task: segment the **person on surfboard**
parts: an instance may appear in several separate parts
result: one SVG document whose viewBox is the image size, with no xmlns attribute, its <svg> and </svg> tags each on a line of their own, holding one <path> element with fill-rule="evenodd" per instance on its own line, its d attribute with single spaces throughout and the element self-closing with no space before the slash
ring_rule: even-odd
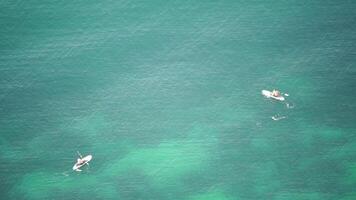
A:
<svg viewBox="0 0 356 200">
<path fill-rule="evenodd" d="M 277 90 L 273 89 L 275 90 L 273 90 L 271 95 L 275 97 L 277 97 L 281 96 L 281 93 Z"/>
<path fill-rule="evenodd" d="M 78 154 L 80 158 L 77 158 L 77 162 L 75 164 L 72 169 L 76 171 L 81 171 L 80 168 L 86 164 L 87 165 L 89 165 L 89 161 L 92 159 L 92 155 L 88 155 L 84 157 L 77 151 Z"/>
<path fill-rule="evenodd" d="M 77 161 L 76 165 L 80 165 L 86 162 L 84 161 L 86 160 L 78 158 Z"/>
</svg>

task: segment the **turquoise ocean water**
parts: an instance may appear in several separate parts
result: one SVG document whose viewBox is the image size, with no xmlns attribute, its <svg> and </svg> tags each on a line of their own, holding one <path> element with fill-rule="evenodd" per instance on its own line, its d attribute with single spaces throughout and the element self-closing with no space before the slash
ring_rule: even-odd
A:
<svg viewBox="0 0 356 200">
<path fill-rule="evenodd" d="M 320 200 L 334 199 L 349 200 L 356 198 L 356 86 L 356 2 L 323 0 L 257 1 L 228 0 L 224 1 L 105 1 L 63 1 L 5 0 L 0 2 L 0 199 L 74 199 L 217 200 L 260 199 L 289 200 L 293 199 Z M 71 169 L 77 158 L 76 151 L 95 156 L 88 166 L 79 173 Z M 262 97 L 261 90 L 274 88 L 289 94 L 285 102 L 278 102 Z M 272 116 L 287 117 L 278 121 L 271 120 Z"/>
</svg>

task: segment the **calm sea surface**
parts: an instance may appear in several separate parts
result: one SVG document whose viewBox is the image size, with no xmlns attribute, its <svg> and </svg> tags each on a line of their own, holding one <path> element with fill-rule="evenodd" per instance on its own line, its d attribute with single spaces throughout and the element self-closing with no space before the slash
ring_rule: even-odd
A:
<svg viewBox="0 0 356 200">
<path fill-rule="evenodd" d="M 68 1 L 2 0 L 0 7 L 0 199 L 25 200 L 49 199 L 62 200 L 76 199 L 175 200 L 232 200 L 243 199 L 300 200 L 356 199 L 356 2 L 323 0 L 257 1 L 224 0 L 208 1 L 151 0 L 147 1 Z M 71 170 L 77 158 L 77 150 L 85 155 L 92 154 L 94 159 L 80 173 Z M 262 97 L 261 90 L 275 88 L 289 95 L 284 103 Z M 273 115 L 281 120 L 272 120 Z"/>
</svg>

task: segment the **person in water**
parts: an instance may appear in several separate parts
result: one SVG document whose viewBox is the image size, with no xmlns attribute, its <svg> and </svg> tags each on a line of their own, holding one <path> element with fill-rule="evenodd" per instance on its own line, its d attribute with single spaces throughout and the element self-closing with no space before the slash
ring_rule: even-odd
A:
<svg viewBox="0 0 356 200">
<path fill-rule="evenodd" d="M 280 92 L 279 91 L 274 89 L 272 92 L 272 96 L 277 97 L 281 96 Z"/>
<path fill-rule="evenodd" d="M 77 160 L 77 164 L 80 165 L 86 162 L 84 161 L 86 160 L 80 159 L 78 158 Z"/>
</svg>

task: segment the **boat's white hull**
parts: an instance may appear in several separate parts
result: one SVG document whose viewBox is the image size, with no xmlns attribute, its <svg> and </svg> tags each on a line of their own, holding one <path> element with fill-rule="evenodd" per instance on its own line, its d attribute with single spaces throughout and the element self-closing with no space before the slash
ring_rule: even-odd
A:
<svg viewBox="0 0 356 200">
<path fill-rule="evenodd" d="M 80 171 L 80 168 L 84 165 L 88 163 L 92 158 L 92 155 L 90 155 L 83 157 L 82 160 L 86 161 L 80 164 L 77 164 L 77 163 L 74 165 L 72 169 L 76 171 Z"/>
<path fill-rule="evenodd" d="M 262 90 L 262 95 L 263 95 L 268 98 L 272 98 L 276 100 L 283 101 L 286 99 L 282 96 L 280 96 L 276 97 L 271 94 L 273 93 L 267 90 Z"/>
</svg>

